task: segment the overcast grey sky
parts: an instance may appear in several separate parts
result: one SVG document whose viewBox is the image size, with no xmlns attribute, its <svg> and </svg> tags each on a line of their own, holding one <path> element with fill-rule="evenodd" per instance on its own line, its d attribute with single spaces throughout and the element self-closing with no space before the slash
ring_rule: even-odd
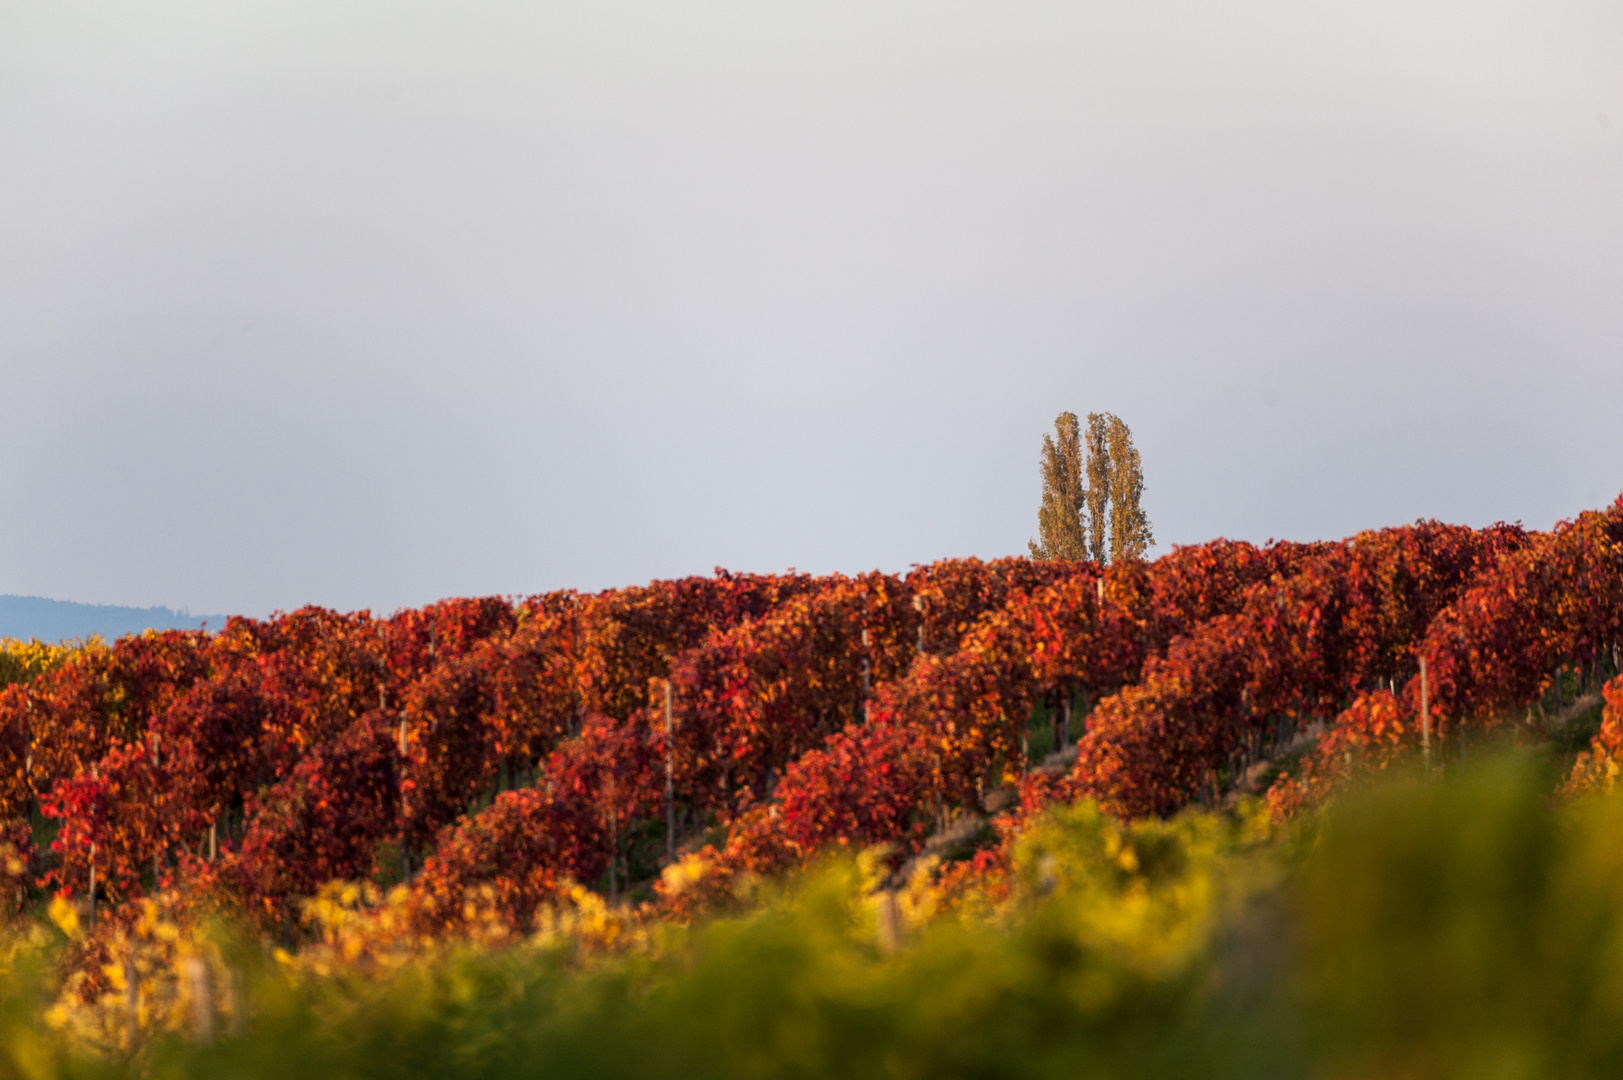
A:
<svg viewBox="0 0 1623 1080">
<path fill-rule="evenodd" d="M 1623 4 L 1608 2 L 857 0 L 459 3 L 0 1 L 0 592 L 257 614 L 310 602 L 387 610 L 448 595 L 602 587 L 725 567 L 744 570 L 895 570 L 944 556 L 1019 554 L 1036 527 L 1039 440 L 1059 410 L 1116 412 L 1134 428 L 1160 548 L 1214 537 L 1319 539 L 1424 517 L 1546 526 L 1623 490 Z"/>
</svg>

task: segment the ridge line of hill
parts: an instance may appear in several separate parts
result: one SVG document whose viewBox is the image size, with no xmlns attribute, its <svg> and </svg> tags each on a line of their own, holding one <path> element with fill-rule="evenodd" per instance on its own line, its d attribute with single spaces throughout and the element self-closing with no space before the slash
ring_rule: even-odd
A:
<svg viewBox="0 0 1623 1080">
<path fill-rule="evenodd" d="M 115 605 L 90 604 L 13 594 L 0 594 L 0 638 L 35 639 L 53 642 L 96 635 L 110 641 L 121 636 L 150 629 L 180 629 L 219 628 L 224 625 L 227 615 L 194 615 L 162 606 L 143 608 Z"/>
</svg>

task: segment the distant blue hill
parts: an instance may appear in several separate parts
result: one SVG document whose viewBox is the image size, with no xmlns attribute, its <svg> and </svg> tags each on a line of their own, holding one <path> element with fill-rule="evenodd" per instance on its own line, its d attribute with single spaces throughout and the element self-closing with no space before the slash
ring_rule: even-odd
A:
<svg viewBox="0 0 1623 1080">
<path fill-rule="evenodd" d="M 141 608 L 86 604 L 17 595 L 0 595 L 0 637 L 54 641 L 98 635 L 110 642 L 117 637 L 150 629 L 199 629 L 206 622 L 210 629 L 222 628 L 227 618 L 222 615 L 195 616 L 174 611 L 166 607 Z"/>
</svg>

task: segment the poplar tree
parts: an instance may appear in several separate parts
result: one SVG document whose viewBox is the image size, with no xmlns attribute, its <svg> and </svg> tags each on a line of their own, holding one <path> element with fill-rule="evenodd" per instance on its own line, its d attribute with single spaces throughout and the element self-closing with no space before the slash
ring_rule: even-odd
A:
<svg viewBox="0 0 1623 1080">
<path fill-rule="evenodd" d="M 1106 540 L 1112 474 L 1108 422 L 1115 419 L 1111 414 L 1090 413 L 1088 418 L 1087 457 L 1086 467 L 1087 481 L 1086 498 L 1090 541 L 1089 548 L 1091 558 L 1100 563 L 1108 562 L 1109 555 Z"/>
<path fill-rule="evenodd" d="M 1055 420 L 1055 435 L 1044 435 L 1041 462 L 1043 492 L 1039 515 L 1039 537 L 1028 544 L 1032 558 L 1092 560 L 1102 563 L 1143 557 L 1154 543 L 1149 520 L 1140 506 L 1143 484 L 1141 459 L 1126 424 L 1111 413 L 1089 413 L 1085 440 L 1075 413 L 1064 412 Z"/>
<path fill-rule="evenodd" d="M 1144 488 L 1140 455 L 1132 441 L 1130 429 L 1117 417 L 1110 415 L 1108 420 L 1107 441 L 1110 458 L 1109 492 L 1110 512 L 1110 561 L 1143 558 L 1154 542 L 1150 523 L 1139 502 Z"/>
<path fill-rule="evenodd" d="M 1039 537 L 1028 544 L 1032 558 L 1083 560 L 1088 559 L 1089 551 L 1083 518 L 1084 506 L 1084 470 L 1079 421 L 1075 414 L 1065 411 L 1056 418 L 1054 435 L 1044 434 L 1041 458 L 1042 499 L 1039 511 Z"/>
</svg>

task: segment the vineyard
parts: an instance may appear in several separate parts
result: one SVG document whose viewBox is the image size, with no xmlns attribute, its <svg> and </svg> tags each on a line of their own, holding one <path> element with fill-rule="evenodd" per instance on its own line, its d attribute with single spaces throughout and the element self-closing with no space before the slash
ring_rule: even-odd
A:
<svg viewBox="0 0 1623 1080">
<path fill-rule="evenodd" d="M 0 653 L 0 887 L 10 918 L 0 1036 L 18 1075 L 231 1069 L 276 1076 L 279 1044 L 346 1074 L 547 1070 L 604 1075 L 1180 1075 L 1192 1060 L 1292 1075 L 1298 1061 L 1383 1063 L 1406 1075 L 1471 1075 L 1476 1045 L 1554 1023 L 1549 1002 L 1495 983 L 1540 973 L 1571 1014 L 1616 1032 L 1622 979 L 1587 971 L 1583 994 L 1563 982 L 1582 947 L 1623 948 L 1605 900 L 1623 879 L 1610 793 L 1623 757 L 1623 498 L 1547 532 L 1420 523 L 1317 544 L 1211 542 L 1146 562 L 941 561 L 899 576 L 713 575 L 603 592 L 452 600 L 382 618 L 310 608 L 206 632 L 164 631 L 68 648 L 12 643 Z M 1496 919 L 1527 964 L 1489 970 L 1480 986 L 1453 970 L 1423 975 L 1439 996 L 1415 1008 L 1445 1025 L 1404 1042 L 1371 1013 L 1382 971 L 1488 963 L 1429 939 L 1416 927 L 1447 909 L 1481 942 Z M 1310 1014 L 1277 1001 L 1254 938 L 1279 894 L 1296 907 Z M 1505 1075 L 1584 1075 L 1610 1040 L 1588 1029 L 1551 1049 L 1536 1041 L 1493 1050 Z M 1588 921 L 1578 938 L 1527 936 L 1557 891 Z M 1415 915 L 1402 882 L 1429 880 L 1437 907 Z M 1455 848 L 1492 824 L 1513 848 Z M 1478 994 L 1475 1014 L 1455 1016 L 1448 994 Z M 1554 893 L 1522 896 L 1535 863 Z M 1503 896 L 1461 884 L 1472 873 L 1503 885 Z M 1408 777 L 1360 795 L 1370 776 Z"/>
</svg>

